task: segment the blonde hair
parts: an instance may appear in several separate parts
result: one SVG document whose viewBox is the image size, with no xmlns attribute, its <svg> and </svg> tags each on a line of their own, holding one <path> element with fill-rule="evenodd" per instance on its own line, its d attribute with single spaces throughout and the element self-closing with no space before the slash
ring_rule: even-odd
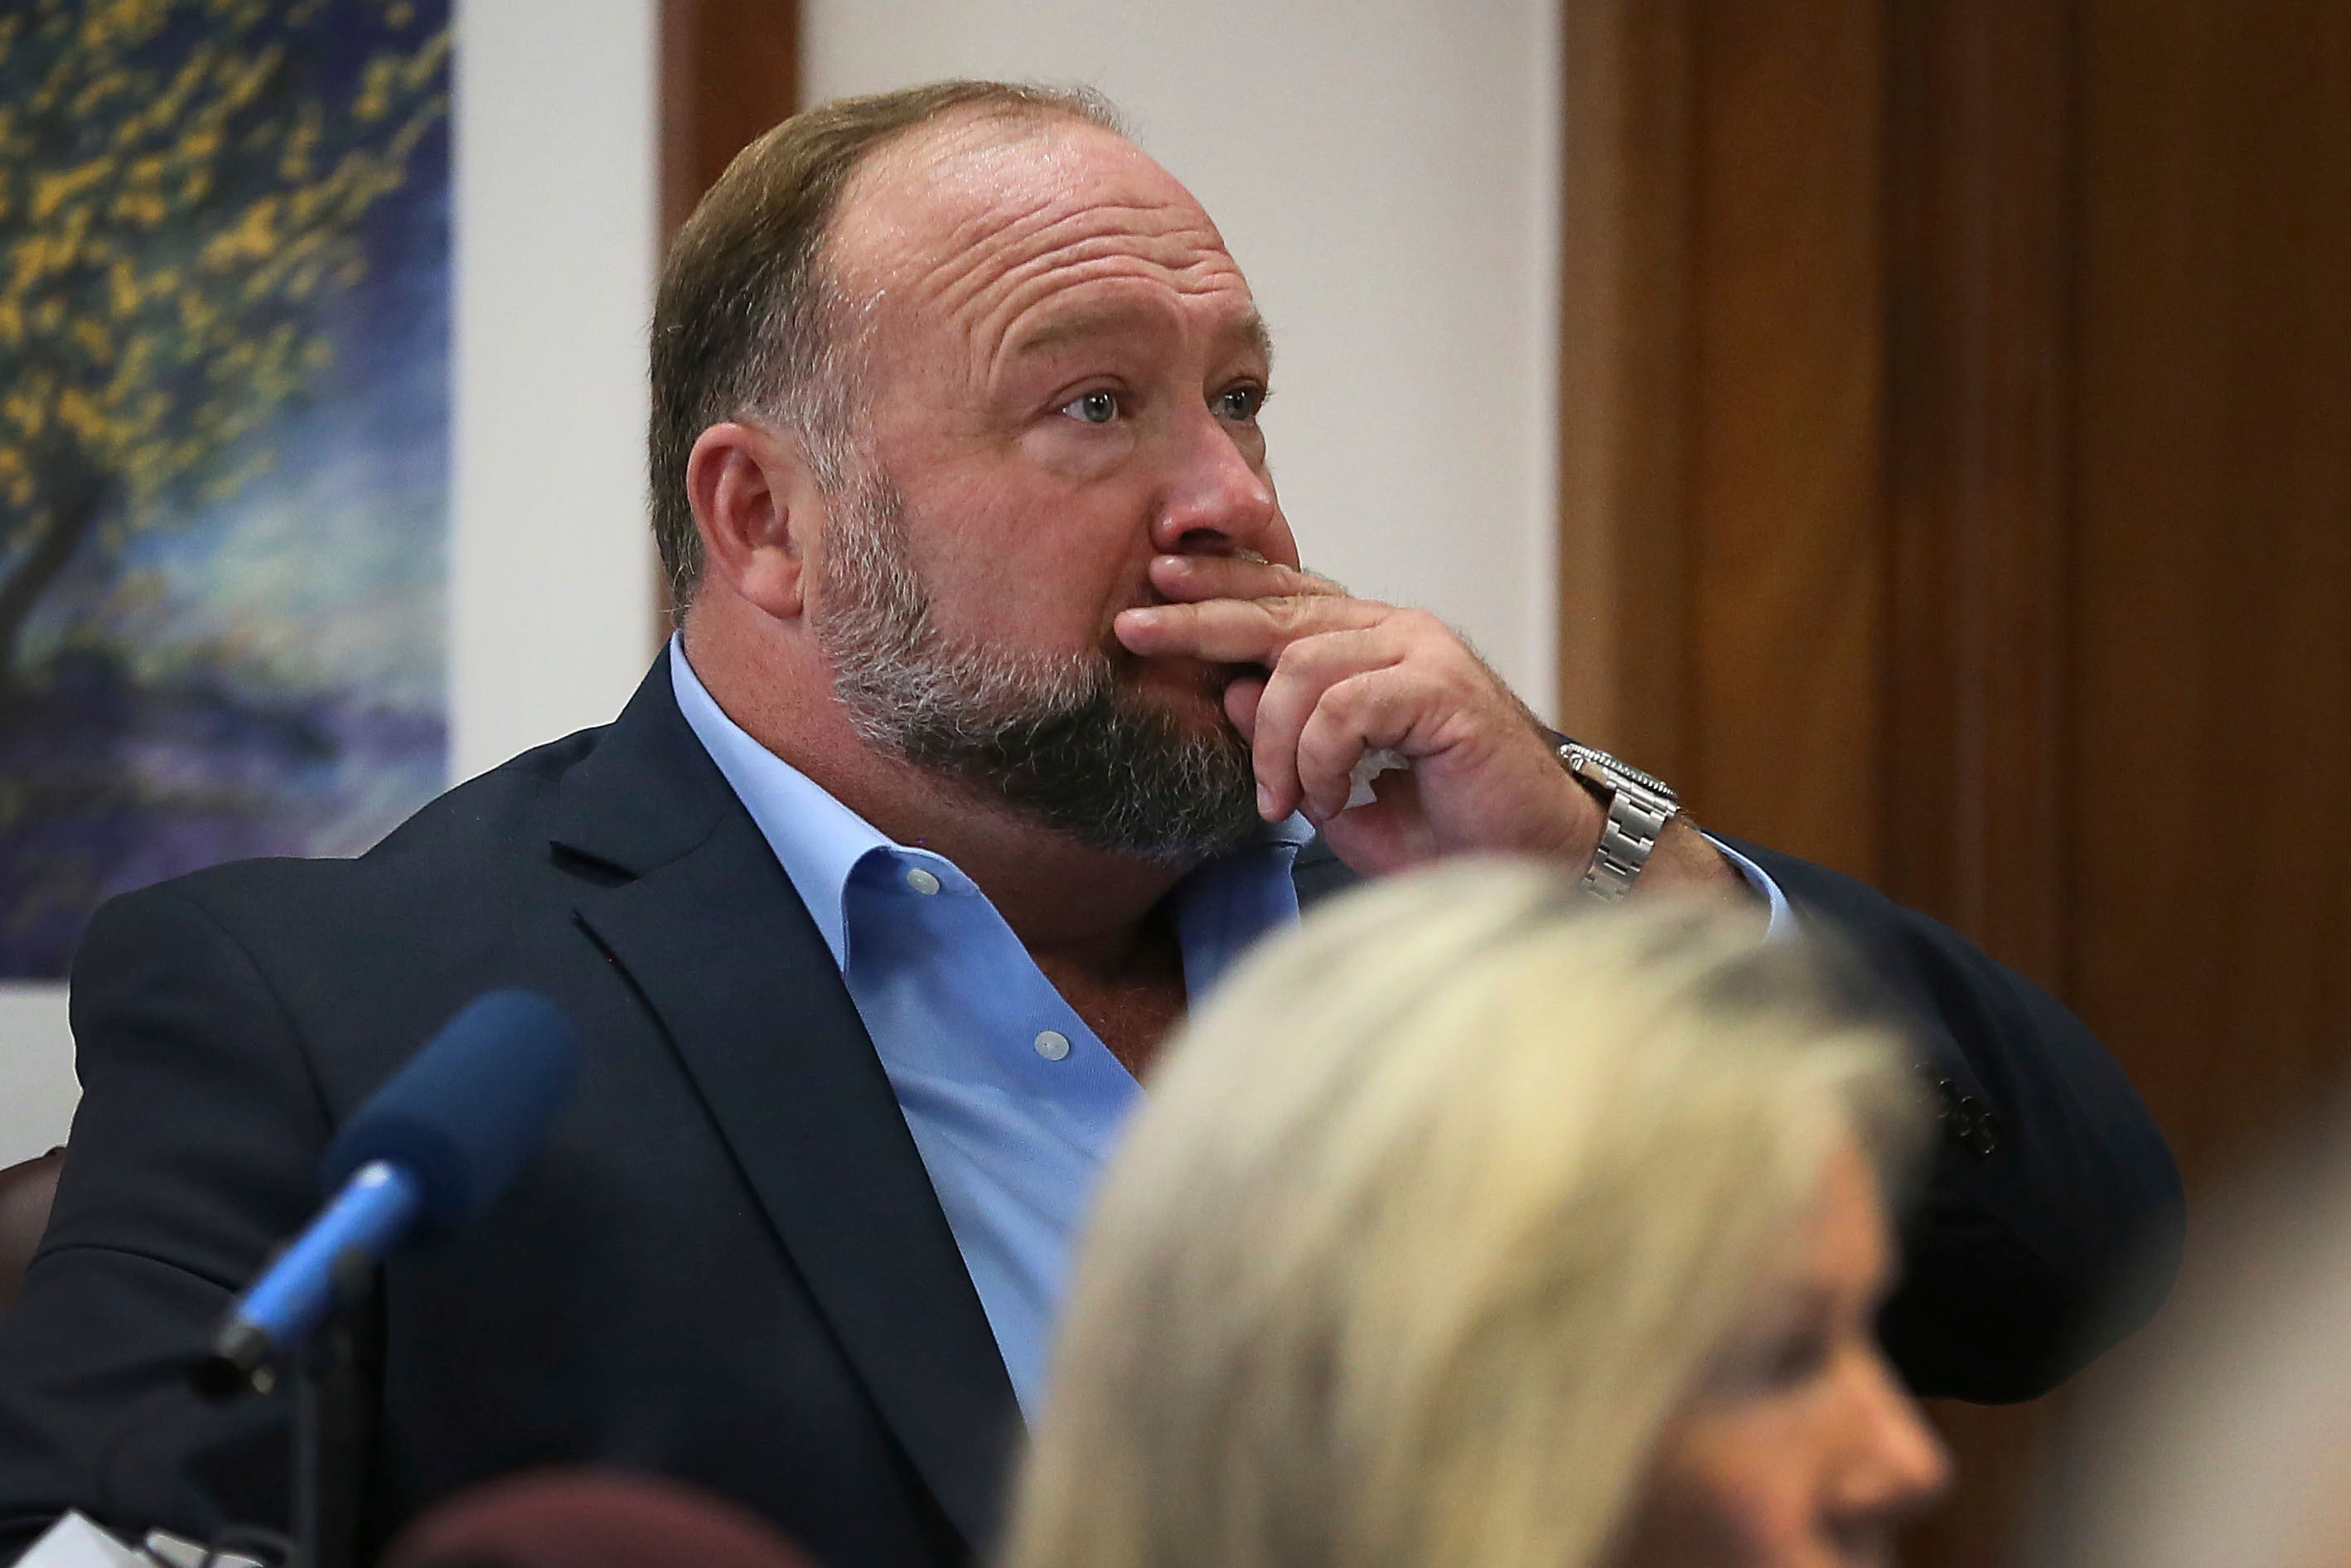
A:
<svg viewBox="0 0 2351 1568">
<path fill-rule="evenodd" d="M 1415 873 L 1338 899 L 1253 958 L 1176 1043 L 1105 1183 L 1074 1280 L 1050 1388 L 1017 1500 L 1008 1561 L 1016 1568 L 1563 1568 L 1602 1561 L 1630 1510 L 1663 1427 L 1770 1285 L 1832 1150 L 1855 1138 L 1890 1181 L 1916 1146 L 1917 1105 L 1891 1030 L 1850 1001 L 1810 951 L 1694 906 L 1593 912 L 1549 872 L 1486 862 Z"/>
</svg>

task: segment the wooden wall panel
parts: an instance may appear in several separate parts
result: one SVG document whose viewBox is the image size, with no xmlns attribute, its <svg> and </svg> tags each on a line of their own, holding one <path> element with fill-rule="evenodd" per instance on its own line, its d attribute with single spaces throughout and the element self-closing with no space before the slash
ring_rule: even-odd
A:
<svg viewBox="0 0 2351 1568">
<path fill-rule="evenodd" d="M 2351 1045 L 2351 834 L 2342 803 L 2351 797 L 2351 11 L 2334 4 L 2199 5 L 2182 0 L 2085 5 L 2082 301 L 2074 784 L 2066 816 L 2076 835 L 2078 1004 L 2095 1025 L 2131 1046 L 2134 1071 L 2194 1173 L 2210 1173 L 2246 1154 L 2339 1074 Z"/>
<path fill-rule="evenodd" d="M 1877 0 L 1780 0 L 1772 5 L 1702 5 L 1693 65 L 1700 110 L 1694 133 L 1687 425 L 1690 614 L 1682 784 L 1699 803 L 1700 819 L 1865 877 L 1878 871 L 1876 653 L 1882 624 L 1883 534 L 1878 526 L 1884 276 L 1879 262 L 1883 8 Z"/>
<path fill-rule="evenodd" d="M 799 5 L 793 0 L 662 0 L 660 17 L 660 169 L 661 242 L 664 246 L 740 150 L 798 109 Z M 664 574 L 657 573 L 652 601 L 651 641 L 656 647 L 668 637 L 675 622 Z"/>
<path fill-rule="evenodd" d="M 1886 724 L 1878 739 L 1884 831 L 1879 885 L 1967 930 L 1993 954 L 2061 992 L 2068 980 L 2067 831 L 2057 804 L 2066 794 L 2073 434 L 2072 364 L 2077 154 L 2074 98 L 2078 56 L 2070 0 L 2007 0 L 2000 5 L 1897 0 L 1889 8 L 1886 268 L 1888 299 L 1885 513 L 1888 594 L 1880 668 Z M 2020 788 L 2050 807 L 2018 810 Z"/>
<path fill-rule="evenodd" d="M 1885 267 L 1887 293 L 1885 455 L 1886 623 L 1878 669 L 1886 722 L 1876 740 L 1883 836 L 1878 883 L 1895 897 L 1943 916 L 2001 958 L 2064 993 L 2071 957 L 2068 773 L 2074 307 L 2078 154 L 2074 106 L 2078 41 L 2069 0 L 1896 0 L 1888 5 Z M 1949 1568 L 2004 1562 L 2009 1522 L 2029 1495 L 2038 1444 L 2057 1400 L 1982 1410 L 1945 1403 L 1932 1410 L 1962 1478 L 1951 1502 L 1908 1532 L 1903 1560 Z"/>
<path fill-rule="evenodd" d="M 1683 696 L 1688 672 L 1684 451 L 1688 381 L 1685 362 L 1692 105 L 1690 14 L 1683 0 L 1638 5 L 1569 5 L 1563 21 L 1563 93 L 1580 108 L 1563 151 L 1562 280 L 1559 683 L 1561 723 L 1574 733 L 1671 777 L 1687 776 Z"/>
<path fill-rule="evenodd" d="M 798 108 L 799 5 L 793 0 L 663 0 L 661 17 L 662 120 L 661 171 L 664 239 L 679 226 L 738 151 Z"/>
<path fill-rule="evenodd" d="M 1876 261 L 1880 48 L 1876 0 L 1785 0 L 1770 7 L 1677 0 L 1568 5 L 1564 95 L 1574 107 L 1564 162 L 1560 692 L 1564 726 L 1676 780 L 1704 821 L 1866 875 L 1876 868 L 1877 810 L 1871 737 L 1879 717 L 1875 661 L 1882 580 L 1876 531 L 1881 294 Z"/>
<path fill-rule="evenodd" d="M 2143 1087 L 2198 1188 L 2273 1139 L 2351 1063 L 2351 8 L 2335 0 L 1568 0 L 1562 570 L 1603 562 L 1591 582 L 1563 581 L 1562 688 L 1604 722 L 1593 731 L 1683 783 L 1700 818 L 1863 873 L 2050 985 L 2079 1009 Z M 2005 1562 L 2044 1410 L 1938 1411 L 1963 1469 L 1958 1495 L 1906 1543 L 1906 1561 L 1946 1568 Z"/>
</svg>

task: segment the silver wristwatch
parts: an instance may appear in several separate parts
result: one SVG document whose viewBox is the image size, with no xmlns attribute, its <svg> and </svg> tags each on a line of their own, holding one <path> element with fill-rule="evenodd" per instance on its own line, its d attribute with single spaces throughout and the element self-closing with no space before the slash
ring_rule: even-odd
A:
<svg viewBox="0 0 2351 1568">
<path fill-rule="evenodd" d="M 1558 745 L 1558 757 L 1572 775 L 1594 791 L 1606 810 L 1599 841 L 1580 885 L 1605 903 L 1622 899 L 1630 890 L 1667 826 L 1680 809 L 1677 795 L 1662 781 L 1600 750 L 1571 740 Z"/>
</svg>

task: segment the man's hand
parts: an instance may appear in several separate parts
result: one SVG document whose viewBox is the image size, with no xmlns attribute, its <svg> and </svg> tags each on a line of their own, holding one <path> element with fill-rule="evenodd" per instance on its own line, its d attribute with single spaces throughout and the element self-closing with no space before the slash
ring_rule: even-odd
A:
<svg viewBox="0 0 2351 1568">
<path fill-rule="evenodd" d="M 1155 558 L 1150 581 L 1174 603 L 1126 611 L 1114 622 L 1121 643 L 1139 656 L 1187 656 L 1214 664 L 1262 666 L 1268 674 L 1238 676 L 1226 688 L 1226 711 L 1252 747 L 1260 815 L 1271 821 L 1301 810 L 1344 862 L 1365 875 L 1385 874 L 1447 855 L 1479 852 L 1524 854 L 1554 860 L 1579 873 L 1591 860 L 1604 820 L 1599 801 L 1563 769 L 1549 732 L 1456 632 L 1427 612 L 1355 598 L 1329 580 L 1254 558 L 1189 555 Z M 1677 818 L 1643 871 L 1642 891 L 1671 887 L 1750 903 L 1744 880 L 1701 835 Z M 1372 749 L 1392 750 L 1410 766 L 1374 779 L 1374 802 L 1346 810 L 1353 767 Z"/>
<path fill-rule="evenodd" d="M 1261 815 L 1270 821 L 1301 810 L 1350 866 L 1367 874 L 1382 874 L 1445 855 L 1480 852 L 1539 855 L 1582 867 L 1596 844 L 1602 819 L 1598 802 L 1562 769 L 1545 729 L 1456 633 L 1429 613 L 1350 597 L 1339 585 L 1294 569 L 1242 557 L 1189 555 L 1155 558 L 1150 580 L 1174 603 L 1127 611 L 1114 623 L 1121 643 L 1141 657 L 1188 656 L 1214 664 L 1262 666 L 1268 674 L 1238 676 L 1226 689 L 1225 708 L 1252 748 Z M 1347 810 L 1352 770 L 1370 749 L 1391 750 L 1411 765 L 1374 780 L 1376 801 Z"/>
</svg>

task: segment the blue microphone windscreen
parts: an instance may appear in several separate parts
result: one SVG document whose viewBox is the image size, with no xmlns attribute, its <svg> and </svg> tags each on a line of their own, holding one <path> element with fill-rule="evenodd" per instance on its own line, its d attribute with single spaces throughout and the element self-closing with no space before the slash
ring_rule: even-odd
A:
<svg viewBox="0 0 2351 1568">
<path fill-rule="evenodd" d="M 529 991 L 504 990 L 485 994 L 469 1004 L 348 1120 L 323 1159 L 323 1187 L 331 1194 L 361 1166 L 380 1159 L 402 1165 L 418 1178 L 423 1195 L 416 1232 L 425 1238 L 465 1224 L 496 1197 L 548 1130 L 576 1074 L 581 1047 L 569 1022 L 552 1004 Z"/>
</svg>

